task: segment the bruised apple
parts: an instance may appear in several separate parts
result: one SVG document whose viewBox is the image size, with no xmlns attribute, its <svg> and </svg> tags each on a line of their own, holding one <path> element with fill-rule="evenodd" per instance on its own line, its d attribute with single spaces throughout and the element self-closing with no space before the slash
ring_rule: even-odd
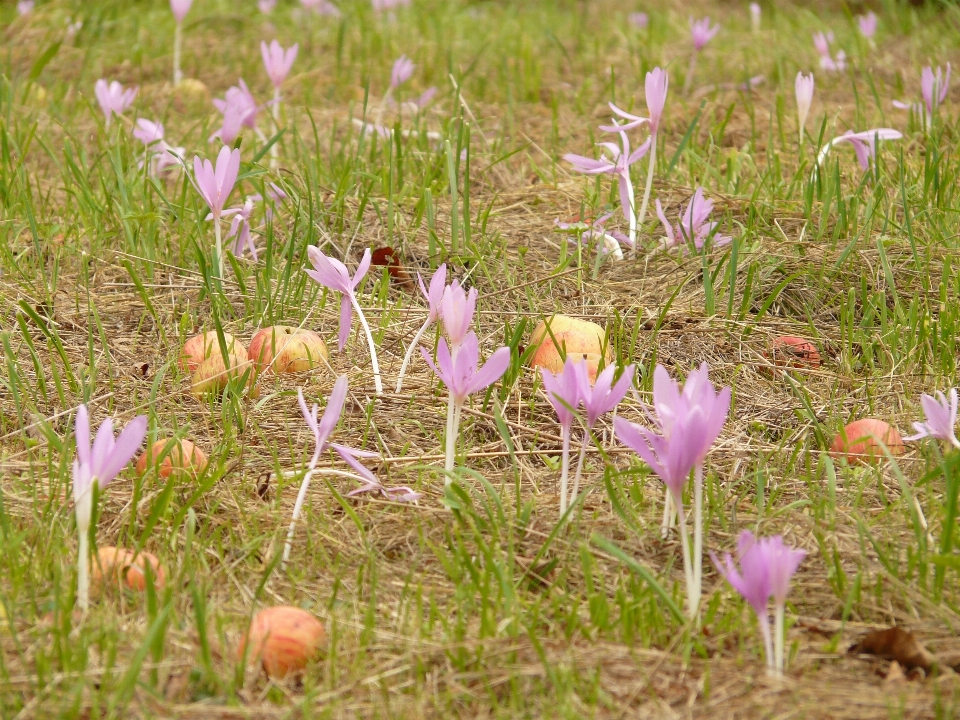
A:
<svg viewBox="0 0 960 720">
<path fill-rule="evenodd" d="M 262 610 L 255 615 L 248 631 L 241 639 L 238 649 L 238 660 L 246 657 L 247 661 L 260 663 L 270 678 L 282 678 L 303 669 L 325 643 L 325 630 L 323 625 L 311 614 L 299 608 L 288 606 L 278 606 Z"/>
<path fill-rule="evenodd" d="M 891 455 L 900 455 L 906 450 L 898 430 L 884 421 L 876 419 L 862 419 L 850 423 L 837 435 L 831 446 L 831 455 L 836 458 L 845 457 L 850 460 L 858 460 L 877 461 L 885 456 L 881 445 L 886 446 Z"/>
<path fill-rule="evenodd" d="M 165 585 L 165 570 L 157 557 L 150 553 L 142 552 L 135 556 L 133 552 L 127 549 L 108 546 L 99 549 L 91 564 L 91 588 L 98 593 L 110 586 L 121 586 L 131 590 L 142 591 L 146 589 L 146 569 L 148 564 L 152 573 L 155 589 L 162 589 Z"/>
<path fill-rule="evenodd" d="M 206 455 L 189 440 L 183 439 L 177 440 L 169 438 L 155 442 L 148 450 L 142 453 L 136 464 L 136 472 L 141 476 L 146 472 L 149 462 L 155 466 L 169 444 L 173 445 L 157 466 L 159 477 L 166 478 L 175 472 L 182 472 L 195 476 L 202 474 L 208 463 Z"/>
<path fill-rule="evenodd" d="M 209 331 L 190 338 L 183 346 L 180 356 L 180 367 L 186 371 L 193 373 L 206 360 L 214 356 L 222 355 L 216 331 Z M 246 348 L 229 333 L 222 333 L 228 354 L 234 354 L 240 356 L 246 356 Z"/>
<path fill-rule="evenodd" d="M 246 388 L 251 389 L 255 381 L 254 365 L 249 360 L 246 353 L 242 355 L 230 353 L 224 362 L 224 357 L 217 353 L 201 363 L 194 373 L 192 378 L 191 393 L 198 398 L 210 393 L 220 393 L 226 386 L 229 380 L 246 375 Z"/>
<path fill-rule="evenodd" d="M 543 367 L 555 374 L 561 371 L 564 363 L 559 348 L 565 348 L 566 356 L 574 359 L 583 358 L 587 363 L 590 380 L 595 382 L 603 352 L 605 332 L 602 327 L 592 322 L 558 314 L 546 321 L 541 322 L 534 330 L 529 343 L 537 348 L 530 360 L 531 367 Z M 605 365 L 613 364 L 613 354 L 611 348 L 607 347 L 605 355 Z"/>
<path fill-rule="evenodd" d="M 772 360 L 777 367 L 804 368 L 818 368 L 821 364 L 821 359 L 818 349 L 814 343 L 803 338 L 792 336 L 780 336 L 774 339 L 767 357 Z"/>
<path fill-rule="evenodd" d="M 255 363 L 259 372 L 270 369 L 276 374 L 302 372 L 311 369 L 324 363 L 328 356 L 327 348 L 321 337 L 311 330 L 289 326 L 277 325 L 259 330 L 254 336 L 251 342 L 248 355 L 250 360 Z"/>
</svg>

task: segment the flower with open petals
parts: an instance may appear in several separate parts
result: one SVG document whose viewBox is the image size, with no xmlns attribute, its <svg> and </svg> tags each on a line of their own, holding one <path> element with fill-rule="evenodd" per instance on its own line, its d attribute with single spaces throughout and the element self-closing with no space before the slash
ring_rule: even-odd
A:
<svg viewBox="0 0 960 720">
<path fill-rule="evenodd" d="M 86 405 L 80 405 L 76 414 L 75 431 L 77 457 L 73 464 L 73 496 L 76 503 L 88 490 L 95 481 L 100 489 L 106 487 L 137 453 L 146 433 L 147 425 L 147 417 L 142 415 L 134 418 L 115 439 L 113 432 L 113 422 L 109 417 L 101 425 L 91 447 L 89 417 Z"/>
<path fill-rule="evenodd" d="M 352 309 L 356 288 L 365 276 L 371 264 L 372 259 L 371 250 L 367 248 L 352 278 L 344 264 L 337 259 L 326 255 L 317 247 L 311 245 L 307 251 L 313 270 L 305 270 L 306 274 L 323 286 L 333 291 L 341 293 L 341 307 L 338 346 L 339 350 L 343 350 L 349 336 L 352 320 Z"/>
<path fill-rule="evenodd" d="M 102 78 L 95 83 L 95 95 L 104 114 L 108 126 L 113 114 L 120 115 L 130 107 L 134 101 L 138 92 L 138 87 L 124 89 L 123 85 L 117 81 L 109 82 Z"/>
<path fill-rule="evenodd" d="M 194 170 L 196 187 L 204 200 L 208 205 L 215 221 L 219 222 L 221 216 L 228 197 L 234 188 L 239 172 L 241 154 L 239 149 L 232 150 L 225 145 L 220 151 L 215 165 L 209 160 L 202 160 L 196 155 L 194 159 Z"/>
<path fill-rule="evenodd" d="M 696 51 L 701 51 L 712 38 L 719 32 L 720 28 L 719 24 L 712 26 L 709 16 L 696 21 L 691 18 L 690 22 L 691 38 Z"/>
<path fill-rule="evenodd" d="M 174 15 L 175 20 L 177 24 L 181 24 L 192 6 L 193 0 L 170 0 L 171 9 Z"/>
<path fill-rule="evenodd" d="M 395 89 L 410 79 L 416 67 L 414 63 L 405 55 L 402 56 L 396 60 L 392 68 L 391 75 L 391 88 Z"/>
<path fill-rule="evenodd" d="M 697 250 L 703 249 L 704 245 L 718 223 L 709 221 L 709 217 L 712 212 L 713 204 L 712 200 L 704 197 L 703 188 L 698 188 L 676 226 L 671 225 L 665 216 L 659 198 L 656 202 L 656 211 L 666 234 L 665 248 L 682 247 L 687 248 L 692 241 Z M 712 238 L 712 247 L 717 247 L 727 244 L 732 240 L 729 236 L 715 234 Z"/>
<path fill-rule="evenodd" d="M 915 441 L 926 437 L 930 437 L 950 442 L 953 447 L 960 448 L 960 444 L 955 433 L 958 411 L 958 391 L 953 387 L 946 396 L 942 391 L 936 391 L 936 397 L 923 393 L 920 400 L 925 417 L 925 422 L 914 422 L 913 425 L 917 433 L 903 438 L 907 441 Z"/>
<path fill-rule="evenodd" d="M 872 10 L 863 15 L 858 16 L 857 20 L 860 33 L 867 39 L 872 39 L 877 31 L 879 22 L 877 16 Z"/>
<path fill-rule="evenodd" d="M 321 453 L 328 448 L 332 449 L 360 475 L 369 482 L 379 484 L 373 473 L 359 461 L 358 457 L 380 457 L 376 454 L 350 448 L 334 443 L 328 443 L 328 438 L 338 423 L 348 390 L 348 379 L 346 375 L 341 375 L 337 379 L 331 392 L 322 419 L 318 420 L 319 407 L 316 403 L 308 409 L 302 390 L 298 388 L 298 402 L 304 419 L 314 438 L 314 453 L 308 465 L 311 469 L 315 468 Z"/>
<path fill-rule="evenodd" d="M 470 395 L 485 389 L 501 378 L 509 366 L 511 353 L 510 348 L 502 347 L 494 352 L 483 366 L 478 371 L 479 349 L 477 335 L 472 331 L 467 334 L 454 358 L 451 354 L 445 339 L 441 338 L 437 348 L 437 363 L 435 364 L 426 350 L 421 347 L 421 354 L 436 375 L 444 384 L 450 393 L 455 404 L 462 405 Z"/>
<path fill-rule="evenodd" d="M 286 50 L 274 39 L 268 46 L 266 42 L 261 42 L 261 53 L 268 76 L 275 88 L 279 89 L 289 73 L 296 58 L 298 50 L 297 42 Z"/>
<path fill-rule="evenodd" d="M 842 135 L 826 143 L 819 153 L 817 161 L 818 165 L 822 164 L 830 148 L 839 143 L 848 142 L 852 145 L 862 170 L 867 170 L 871 161 L 876 157 L 876 140 L 894 140 L 901 139 L 902 135 L 899 131 L 888 128 L 878 128 L 856 133 L 852 131 L 848 131 Z"/>
<path fill-rule="evenodd" d="M 636 368 L 632 363 L 624 368 L 620 378 L 616 383 L 613 382 L 616 366 L 608 365 L 597 377 L 595 382 L 591 385 L 586 362 L 575 363 L 575 368 L 579 390 L 579 395 L 586 412 L 586 423 L 588 428 L 592 429 L 601 416 L 614 410 L 629 390 L 632 384 Z"/>
</svg>

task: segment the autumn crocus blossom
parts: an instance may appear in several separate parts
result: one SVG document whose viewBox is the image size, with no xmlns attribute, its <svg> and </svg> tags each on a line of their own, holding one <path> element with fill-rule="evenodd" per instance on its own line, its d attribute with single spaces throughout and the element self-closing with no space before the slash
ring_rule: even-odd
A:
<svg viewBox="0 0 960 720">
<path fill-rule="evenodd" d="M 946 396 L 942 391 L 937 391 L 935 397 L 925 393 L 921 395 L 920 401 L 925 417 L 925 422 L 913 422 L 916 434 L 902 438 L 906 441 L 914 441 L 928 437 L 947 441 L 955 448 L 960 449 L 960 441 L 956 438 L 955 429 L 958 413 L 958 391 L 953 387 Z"/>
<path fill-rule="evenodd" d="M 169 168 L 180 166 L 182 157 L 185 151 L 183 147 L 175 147 L 168 144 L 164 138 L 164 128 L 161 123 L 148 120 L 144 118 L 139 118 L 136 123 L 133 132 L 134 137 L 143 143 L 146 147 L 150 174 L 155 175 L 163 172 Z"/>
<path fill-rule="evenodd" d="M 555 220 L 556 227 L 560 230 L 571 232 L 576 231 L 582 231 L 579 236 L 581 242 L 598 239 L 600 243 L 597 252 L 602 255 L 610 255 L 617 260 L 623 260 L 623 254 L 621 244 L 629 245 L 629 238 L 621 233 L 614 231 L 607 231 L 604 225 L 614 213 L 607 213 L 591 221 L 585 222 L 563 222 Z M 570 242 L 576 242 L 572 237 Z"/>
<path fill-rule="evenodd" d="M 447 475 L 444 483 L 448 485 L 453 481 L 449 473 L 454 469 L 456 445 L 462 408 L 467 398 L 471 395 L 487 388 L 499 379 L 509 366 L 511 350 L 504 346 L 495 351 L 478 371 L 479 351 L 477 335 L 471 331 L 466 336 L 457 353 L 453 357 L 444 338 L 440 339 L 437 350 L 437 361 L 435 365 L 426 349 L 421 348 L 421 354 L 432 370 L 448 389 L 448 407 L 445 443 L 445 470 Z"/>
<path fill-rule="evenodd" d="M 832 32 L 818 32 L 813 35 L 813 41 L 816 49 L 820 57 L 820 65 L 823 70 L 841 72 L 845 69 L 845 64 L 846 54 L 842 49 L 837 52 L 835 57 L 831 57 L 830 46 L 834 40 L 834 36 Z"/>
<path fill-rule="evenodd" d="M 72 467 L 73 495 L 78 533 L 78 576 L 77 603 L 80 611 L 86 611 L 89 604 L 89 543 L 94 484 L 101 489 L 107 486 L 137 453 L 146 433 L 147 421 L 146 416 L 137 416 L 124 429 L 118 437 L 114 437 L 112 420 L 108 419 L 102 424 L 91 447 L 89 417 L 87 407 L 82 405 L 78 408 L 75 424 L 75 438 L 77 455 Z"/>
<path fill-rule="evenodd" d="M 879 21 L 877 16 L 872 10 L 863 15 L 857 17 L 859 32 L 867 39 L 872 41 L 875 34 L 878 28 Z"/>
<path fill-rule="evenodd" d="M 195 186 L 210 209 L 214 221 L 216 242 L 216 263 L 219 278 L 223 277 L 222 239 L 220 224 L 220 219 L 227 199 L 234 187 L 239 173 L 240 161 L 240 150 L 223 146 L 220 150 L 215 167 L 210 160 L 202 160 L 196 155 L 194 159 Z"/>
<path fill-rule="evenodd" d="M 287 536 L 282 559 L 284 563 L 289 559 L 295 530 L 312 476 L 317 472 L 316 467 L 321 453 L 329 448 L 333 450 L 368 484 L 379 485 L 378 479 L 360 462 L 359 457 L 380 457 L 375 453 L 371 453 L 328 442 L 329 437 L 338 423 L 348 390 L 348 379 L 346 375 L 340 375 L 337 379 L 329 397 L 322 419 L 318 420 L 319 408 L 317 404 L 308 409 L 302 390 L 298 388 L 298 401 L 304 420 L 313 436 L 314 442 L 314 452 L 309 462 L 299 490 Z"/>
<path fill-rule="evenodd" d="M 560 372 L 555 375 L 545 368 L 540 368 L 544 391 L 549 402 L 556 412 L 561 427 L 562 447 L 560 495 L 559 511 L 561 519 L 567 510 L 570 444 L 574 414 L 580 403 L 580 389 L 575 359 L 567 357 Z"/>
<path fill-rule="evenodd" d="M 424 285 L 422 277 L 418 274 L 418 282 L 422 293 L 428 305 L 428 314 L 423 324 L 415 335 L 406 352 L 397 381 L 396 393 L 400 393 L 405 372 L 413 353 L 427 329 L 441 317 L 442 303 L 446 285 L 446 264 L 442 264 L 433 275 L 428 288 Z"/>
<path fill-rule="evenodd" d="M 761 15 L 762 11 L 760 5 L 755 2 L 750 2 L 749 8 L 751 19 L 751 25 L 752 31 L 756 34 L 760 32 L 761 26 Z"/>
<path fill-rule="evenodd" d="M 691 242 L 698 251 L 703 249 L 707 240 L 718 223 L 709 221 L 713 206 L 712 200 L 705 198 L 703 188 L 697 188 L 678 224 L 674 226 L 667 220 L 659 200 L 656 201 L 656 211 L 666 234 L 664 248 L 684 247 L 688 248 Z M 713 247 L 718 247 L 729 243 L 732 239 L 727 235 L 714 234 L 711 240 Z"/>
<path fill-rule="evenodd" d="M 124 89 L 123 85 L 117 81 L 108 82 L 104 79 L 99 79 L 95 84 L 94 89 L 95 95 L 99 105 L 105 116 L 105 124 L 109 128 L 113 114 L 121 115 L 133 104 L 138 92 L 138 87 Z"/>
<path fill-rule="evenodd" d="M 396 60 L 392 68 L 390 86 L 394 90 L 411 78 L 416 66 L 406 55 L 403 55 Z"/>
<path fill-rule="evenodd" d="M 690 19 L 690 27 L 693 50 L 683 90 L 685 96 L 688 93 L 692 85 L 693 78 L 695 71 L 697 58 L 700 52 L 720 30 L 719 24 L 712 27 L 709 16 L 699 20 Z"/>
<path fill-rule="evenodd" d="M 29 14 L 34 8 L 35 4 L 34 0 L 19 0 L 16 7 L 17 11 L 20 16 L 25 16 Z"/>
<path fill-rule="evenodd" d="M 176 22 L 174 39 L 173 76 L 174 87 L 182 81 L 181 60 L 182 34 L 182 27 L 183 21 L 191 8 L 193 0 L 170 0 L 171 9 Z"/>
<path fill-rule="evenodd" d="M 921 71 L 921 93 L 923 104 L 898 101 L 893 101 L 893 105 L 900 109 L 913 111 L 920 117 L 924 127 L 928 126 L 936 110 L 945 100 L 948 94 L 951 74 L 951 64 L 947 63 L 945 75 L 941 67 L 937 67 L 936 73 L 929 65 Z"/>
<path fill-rule="evenodd" d="M 442 320 L 445 332 L 450 343 L 451 352 L 455 356 L 464 340 L 470 332 L 475 311 L 478 292 L 475 287 L 466 292 L 457 279 L 444 289 L 441 299 L 440 316 Z"/>
<path fill-rule="evenodd" d="M 648 27 L 649 21 L 648 15 L 643 12 L 633 12 L 628 15 L 628 20 L 631 25 L 640 30 L 644 30 Z"/>
<path fill-rule="evenodd" d="M 803 138 L 805 130 L 805 125 L 811 106 L 815 87 L 814 76 L 812 73 L 805 77 L 802 72 L 798 72 L 795 82 L 795 92 L 797 105 L 799 134 L 799 139 L 801 146 L 803 143 Z"/>
<path fill-rule="evenodd" d="M 346 344 L 351 329 L 353 309 L 355 309 L 367 340 L 373 369 L 376 394 L 381 395 L 383 391 L 375 344 L 367 321 L 355 294 L 355 290 L 368 271 L 372 261 L 371 250 L 367 248 L 352 279 L 344 263 L 325 254 L 317 247 L 311 246 L 307 248 L 308 257 L 314 269 L 305 270 L 306 274 L 321 285 L 332 291 L 341 293 L 341 305 L 338 341 L 338 348 L 341 352 Z"/>
<path fill-rule="evenodd" d="M 852 145 L 862 170 L 867 170 L 871 161 L 876 155 L 876 140 L 894 140 L 901 139 L 902 135 L 899 131 L 888 128 L 878 128 L 856 133 L 852 131 L 848 131 L 842 135 L 826 143 L 819 153 L 817 160 L 818 166 L 822 164 L 831 147 L 841 143 L 848 142 Z"/>
<path fill-rule="evenodd" d="M 289 73 L 296 58 L 298 50 L 298 44 L 296 43 L 285 50 L 277 40 L 273 40 L 269 45 L 265 42 L 261 42 L 261 52 L 267 74 L 275 89 L 279 89 Z"/>
</svg>

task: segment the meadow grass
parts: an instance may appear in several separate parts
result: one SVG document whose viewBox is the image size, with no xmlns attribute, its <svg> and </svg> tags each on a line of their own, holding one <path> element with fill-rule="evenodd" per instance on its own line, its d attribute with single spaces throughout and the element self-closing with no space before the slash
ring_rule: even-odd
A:
<svg viewBox="0 0 960 720">
<path fill-rule="evenodd" d="M 959 651 L 958 456 L 926 441 L 876 466 L 838 462 L 825 452 L 848 421 L 875 416 L 906 430 L 920 415 L 918 394 L 955 386 L 960 325 L 955 92 L 927 129 L 889 101 L 917 98 L 921 66 L 956 59 L 960 22 L 957 6 L 882 1 L 875 49 L 858 34 L 851 7 L 826 3 L 764 8 L 761 34 L 752 35 L 746 4 L 571 2 L 447 2 L 424 0 L 377 17 L 366 2 L 344 2 L 342 18 L 320 17 L 284 0 L 267 16 L 251 1 L 197 0 L 183 27 L 183 74 L 203 84 L 171 88 L 173 21 L 167 2 L 53 1 L 22 17 L 4 5 L 0 117 L 0 716 L 13 718 L 666 717 L 955 717 L 960 695 L 947 659 L 936 673 L 885 684 L 889 662 L 846 652 L 865 629 L 900 624 L 944 659 Z M 741 530 L 780 535 L 807 552 L 788 604 L 787 678 L 766 677 L 760 637 L 749 608 L 706 561 L 701 628 L 686 622 L 680 543 L 659 538 L 662 483 L 613 437 L 609 416 L 594 429 L 581 496 L 565 524 L 557 524 L 560 431 L 536 373 L 524 365 L 534 324 L 557 311 L 603 323 L 618 366 L 638 363 L 637 389 L 617 414 L 642 423 L 657 362 L 679 377 L 708 360 L 714 381 L 734 388 L 730 419 L 706 466 L 705 548 L 730 553 Z M 395 247 L 407 272 L 428 274 L 442 262 L 480 291 L 477 328 L 484 356 L 507 344 L 514 356 L 504 379 L 464 408 L 456 482 L 445 489 L 442 468 L 446 393 L 416 354 L 399 395 L 391 393 L 406 347 L 424 320 L 423 299 L 376 266 L 357 290 L 377 343 L 386 394 L 375 399 L 366 342 L 356 324 L 346 349 L 309 374 L 261 378 L 255 399 L 232 384 L 220 397 L 198 401 L 176 359 L 185 339 L 214 328 L 248 341 L 258 327 L 303 324 L 335 343 L 340 300 L 305 277 L 306 247 L 320 244 L 353 269 L 366 247 Z M 597 215 L 619 204 L 610 180 L 576 176 L 560 158 L 566 152 L 591 154 L 610 101 L 642 113 L 643 75 L 656 65 L 672 74 L 652 193 L 674 218 L 698 185 L 705 188 L 731 244 L 699 255 L 660 252 L 661 225 L 648 213 L 637 260 L 596 262 L 595 248 L 571 247 L 553 220 Z M 223 280 L 216 278 L 207 209 L 182 172 L 153 179 L 130 132 L 133 117 L 163 120 L 170 142 L 212 159 L 219 117 L 210 101 L 243 76 L 261 102 L 271 95 L 258 44 L 274 37 L 301 50 L 283 92 L 281 133 L 243 134 L 240 197 L 278 183 L 289 196 L 256 234 L 261 260 L 229 257 Z M 83 618 L 74 613 L 76 537 L 70 494 L 74 409 L 84 401 L 95 418 L 149 416 L 148 442 L 172 435 L 194 439 L 212 460 L 200 478 L 136 477 L 131 467 L 100 494 L 94 521 L 97 544 L 150 550 L 168 567 L 164 589 L 104 595 Z M 371 467 L 384 484 L 408 485 L 425 495 L 416 505 L 345 496 L 356 486 L 344 478 L 315 476 L 287 567 L 278 563 L 299 482 L 313 448 L 296 403 L 296 387 L 322 405 L 340 372 L 350 377 L 350 393 L 334 441 L 382 454 Z M 258 608 L 277 604 L 302 606 L 323 621 L 329 637 L 321 657 L 298 678 L 275 683 L 236 662 L 237 640 Z M 405 53 L 418 65 L 403 101 L 434 84 L 438 98 L 417 117 L 387 109 L 383 122 L 416 135 L 361 135 L 352 118 L 375 119 L 394 59 Z M 862 174 L 848 146 L 835 146 L 817 172 L 818 147 L 844 130 L 900 128 L 905 138 L 881 144 L 876 164 Z M 810 338 L 825 358 L 820 369 L 777 370 L 766 356 L 773 337 L 786 334 Z M 141 87 L 134 108 L 106 128 L 92 91 L 100 76 Z M 690 96 L 681 93 L 690 51 L 686 18 L 708 14 L 724 26 L 700 56 Z M 799 147 L 792 80 L 799 70 L 816 73 L 817 90 L 804 144 Z M 829 27 L 849 56 L 847 72 L 821 72 L 810 34 Z M 650 12 L 650 27 L 637 31 L 625 19 L 634 8 Z M 765 81 L 749 92 L 730 88 L 758 74 Z M 84 25 L 72 38 L 64 30 L 76 18 Z"/>
</svg>

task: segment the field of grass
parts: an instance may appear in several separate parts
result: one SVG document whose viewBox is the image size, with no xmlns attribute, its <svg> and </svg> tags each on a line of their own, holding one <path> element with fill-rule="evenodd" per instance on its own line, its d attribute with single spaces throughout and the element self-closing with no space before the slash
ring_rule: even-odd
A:
<svg viewBox="0 0 960 720">
<path fill-rule="evenodd" d="M 858 30 L 859 5 L 763 2 L 760 28 L 753 31 L 746 2 L 424 0 L 377 14 L 366 0 L 342 0 L 340 17 L 325 16 L 284 0 L 266 15 L 253 0 L 196 0 L 182 25 L 184 83 L 172 86 L 174 17 L 163 0 L 40 0 L 22 17 L 9 2 L 0 9 L 0 366 L 0 715 L 4 718 L 928 718 L 960 715 L 960 554 L 956 529 L 960 453 L 931 438 L 906 444 L 906 453 L 871 464 L 830 457 L 832 438 L 851 420 L 878 417 L 908 434 L 923 417 L 919 395 L 957 386 L 960 280 L 958 195 L 960 106 L 952 89 L 931 119 L 893 107 L 892 100 L 920 101 L 920 69 L 960 58 L 958 6 L 877 0 L 879 28 L 871 41 Z M 734 553 L 740 531 L 779 536 L 805 553 L 786 606 L 786 674 L 768 676 L 754 613 L 706 558 L 699 620 L 687 619 L 680 536 L 660 537 L 664 484 L 614 435 L 611 413 L 594 427 L 578 500 L 559 524 L 560 427 L 527 351 L 532 328 L 557 312 L 598 322 L 619 369 L 635 362 L 636 381 L 615 415 L 645 426 L 656 364 L 680 380 L 706 360 L 714 384 L 733 388 L 730 415 L 705 464 L 704 552 Z M 563 154 L 596 156 L 611 102 L 644 116 L 644 75 L 658 65 L 671 75 L 651 193 L 674 222 L 699 186 L 714 203 L 713 218 L 732 242 L 697 252 L 662 249 L 663 229 L 652 207 L 639 230 L 639 252 L 616 261 L 554 224 L 614 211 L 607 228 L 628 231 L 614 179 L 577 174 Z M 86 402 L 93 426 L 148 416 L 147 440 L 189 437 L 211 458 L 200 477 L 125 470 L 95 497 L 94 542 L 155 553 L 167 570 L 164 584 L 141 592 L 107 590 L 77 612 L 77 540 L 72 485 L 77 407 Z M 407 276 L 428 278 L 441 263 L 480 295 L 474 327 L 484 359 L 505 344 L 512 355 L 506 374 L 464 407 L 454 482 L 444 487 L 447 391 L 417 355 L 398 394 L 393 392 L 404 353 L 426 316 L 426 304 Z M 273 124 L 270 107 L 238 141 L 243 165 L 228 207 L 275 184 L 288 196 L 251 216 L 258 259 L 228 254 L 219 277 L 207 207 L 191 183 L 194 155 L 214 160 L 221 117 L 212 102 L 242 77 L 261 105 L 273 96 L 258 44 L 300 45 Z M 300 374 L 262 374 L 252 395 L 232 382 L 221 394 L 197 398 L 178 360 L 184 341 L 203 330 L 229 332 L 247 345 L 257 329 L 276 324 L 309 327 L 327 340 L 330 364 Z M 340 374 L 349 376 L 349 393 L 332 441 L 380 455 L 363 461 L 382 483 L 422 493 L 415 503 L 347 493 L 359 486 L 342 472 L 314 476 L 286 565 L 279 562 L 301 479 L 315 446 L 297 403 L 297 387 L 322 408 Z M 324 624 L 328 640 L 303 673 L 275 680 L 237 660 L 237 644 L 255 612 L 275 604 L 303 607 Z M 345 350 L 336 352 L 341 297 L 306 277 L 310 245 L 356 269 L 365 249 L 393 248 L 401 270 L 375 265 L 356 290 L 376 343 L 385 392 L 375 395 L 367 342 L 355 318 Z M 891 667 L 891 658 L 850 651 L 868 631 L 895 625 L 911 632 L 937 659 L 928 669 Z M 154 176 L 132 131 L 137 118 L 160 121 L 190 167 Z M 838 134 L 884 127 L 900 130 L 903 139 L 883 142 L 865 173 L 848 143 L 835 145 L 817 167 L 817 151 Z M 818 368 L 774 366 L 770 343 L 782 334 L 808 338 L 824 360 Z M 133 106 L 107 125 L 93 92 L 100 77 L 140 88 Z M 434 100 L 418 113 L 384 101 L 394 61 L 405 53 L 417 66 L 392 95 L 403 103 L 436 86 Z M 688 19 L 708 15 L 721 24 L 684 92 L 692 49 Z M 811 34 L 831 29 L 847 57 L 843 72 L 823 71 Z M 814 71 L 817 89 L 800 144 L 793 79 Z M 631 168 L 640 195 L 648 171 L 645 158 Z M 328 451 L 319 468 L 350 470 Z M 432 352 L 442 334 L 434 325 L 422 342 Z M 641 9 L 650 17 L 645 30 L 627 20 Z M 361 118 L 392 130 L 363 134 Z"/>
</svg>

